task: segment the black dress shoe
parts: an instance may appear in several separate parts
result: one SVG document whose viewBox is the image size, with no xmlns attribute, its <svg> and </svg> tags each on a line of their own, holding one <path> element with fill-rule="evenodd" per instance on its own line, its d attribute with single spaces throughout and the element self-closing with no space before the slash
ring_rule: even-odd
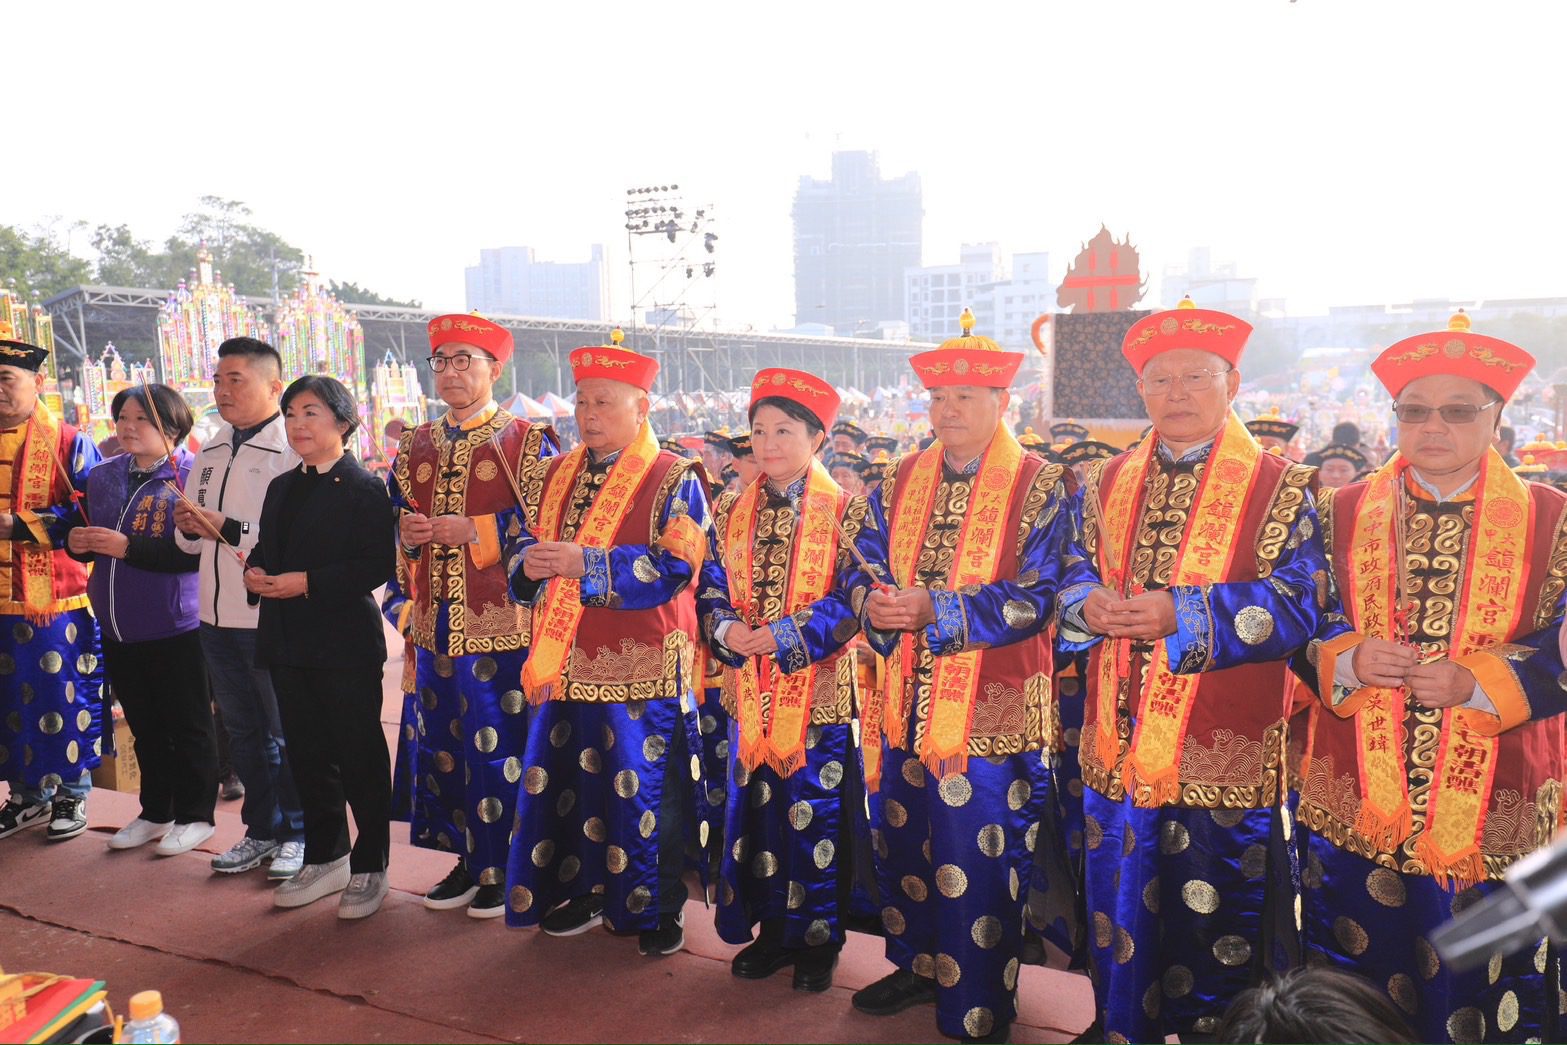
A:
<svg viewBox="0 0 1567 1045">
<path fill-rule="evenodd" d="M 907 970 L 899 969 L 852 995 L 852 1003 L 855 1009 L 871 1015 L 891 1015 L 918 1004 L 933 1004 L 936 1000 L 937 987 L 933 980 L 918 976 Z"/>
<path fill-rule="evenodd" d="M 764 979 L 781 969 L 793 964 L 800 951 L 784 948 L 778 939 L 764 932 L 753 942 L 736 954 L 731 965 L 733 976 L 746 979 Z"/>
<path fill-rule="evenodd" d="M 838 961 L 840 947 L 835 944 L 827 944 L 793 951 L 794 957 L 793 989 L 808 992 L 823 992 L 831 986 L 833 973 Z"/>
</svg>

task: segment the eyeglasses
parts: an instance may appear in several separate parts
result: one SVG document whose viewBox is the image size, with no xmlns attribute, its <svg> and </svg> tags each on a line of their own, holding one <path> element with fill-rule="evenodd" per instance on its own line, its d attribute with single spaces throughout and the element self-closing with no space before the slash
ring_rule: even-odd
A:
<svg viewBox="0 0 1567 1045">
<path fill-rule="evenodd" d="M 1231 372 L 1232 368 L 1219 371 L 1202 369 L 1185 372 L 1178 376 L 1181 388 L 1188 392 L 1200 392 L 1209 389 L 1217 378 Z M 1138 380 L 1145 394 L 1151 396 L 1161 396 L 1169 393 L 1177 377 L 1161 376 Z"/>
<path fill-rule="evenodd" d="M 432 372 L 441 373 L 450 365 L 452 369 L 458 372 L 464 372 L 468 370 L 474 357 L 471 353 L 457 353 L 449 356 L 433 355 L 427 359 Z"/>
<path fill-rule="evenodd" d="M 1427 421 L 1435 409 L 1443 422 L 1450 425 L 1460 425 L 1474 423 L 1481 412 L 1497 405 L 1495 400 L 1478 406 L 1465 403 L 1443 405 L 1435 408 L 1421 404 L 1394 404 L 1393 411 L 1400 423 L 1418 425 Z"/>
</svg>

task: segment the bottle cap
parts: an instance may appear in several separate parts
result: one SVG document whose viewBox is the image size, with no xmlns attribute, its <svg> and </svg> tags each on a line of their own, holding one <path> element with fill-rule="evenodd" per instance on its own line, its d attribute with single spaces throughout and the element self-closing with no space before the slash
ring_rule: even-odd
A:
<svg viewBox="0 0 1567 1045">
<path fill-rule="evenodd" d="M 144 1020 L 154 1018 L 163 1012 L 163 1006 L 160 992 L 156 990 L 146 990 L 132 996 L 129 1003 L 129 1013 L 132 1020 Z"/>
</svg>

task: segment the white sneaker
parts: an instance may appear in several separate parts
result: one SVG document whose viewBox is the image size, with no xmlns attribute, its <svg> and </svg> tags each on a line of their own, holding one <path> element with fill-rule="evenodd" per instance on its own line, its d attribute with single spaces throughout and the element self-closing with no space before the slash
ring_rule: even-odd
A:
<svg viewBox="0 0 1567 1045">
<path fill-rule="evenodd" d="M 349 857 L 345 855 L 332 863 L 303 865 L 297 873 L 274 890 L 274 906 L 288 908 L 301 907 L 331 894 L 343 891 L 350 883 Z"/>
<path fill-rule="evenodd" d="M 139 847 L 149 842 L 164 838 L 174 826 L 170 823 L 156 823 L 137 817 L 110 837 L 107 842 L 107 848 L 114 850 L 125 850 Z"/>
<path fill-rule="evenodd" d="M 288 841 L 280 845 L 268 868 L 267 874 L 268 880 L 288 880 L 300 872 L 304 866 L 304 843 L 300 841 Z"/>
<path fill-rule="evenodd" d="M 215 825 L 202 821 L 197 822 L 175 823 L 155 849 L 156 855 L 165 857 L 177 855 L 190 851 L 209 839 L 215 834 Z"/>
<path fill-rule="evenodd" d="M 233 874 L 248 871 L 259 866 L 264 859 L 277 851 L 279 847 L 277 841 L 256 839 L 247 835 L 224 853 L 214 858 L 211 863 L 212 869 L 220 873 Z"/>
<path fill-rule="evenodd" d="M 365 918 L 374 913 L 380 908 L 389 888 L 387 871 L 370 873 L 356 873 L 351 875 L 348 886 L 340 898 L 338 917 L 345 920 Z"/>
</svg>

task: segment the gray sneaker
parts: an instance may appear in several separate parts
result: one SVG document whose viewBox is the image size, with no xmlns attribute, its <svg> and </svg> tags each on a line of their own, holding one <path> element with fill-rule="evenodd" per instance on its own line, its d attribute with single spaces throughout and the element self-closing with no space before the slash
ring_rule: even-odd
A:
<svg viewBox="0 0 1567 1045">
<path fill-rule="evenodd" d="M 380 908 L 389 888 L 387 871 L 368 873 L 356 873 L 351 875 L 348 886 L 340 898 L 338 917 L 345 920 L 365 918 L 374 913 Z"/>
<path fill-rule="evenodd" d="M 227 851 L 214 858 L 211 862 L 212 869 L 218 873 L 235 874 L 251 870 L 259 866 L 263 860 L 278 850 L 279 845 L 274 839 L 262 840 L 246 836 Z"/>
<path fill-rule="evenodd" d="M 350 883 L 349 857 L 345 856 L 326 864 L 310 864 L 302 866 L 298 872 L 274 891 L 274 906 L 292 908 L 304 906 L 331 894 L 343 891 Z"/>
<path fill-rule="evenodd" d="M 304 866 L 304 843 L 300 841 L 289 841 L 281 843 L 269 866 L 267 874 L 268 879 L 278 881 L 292 879 Z"/>
</svg>

